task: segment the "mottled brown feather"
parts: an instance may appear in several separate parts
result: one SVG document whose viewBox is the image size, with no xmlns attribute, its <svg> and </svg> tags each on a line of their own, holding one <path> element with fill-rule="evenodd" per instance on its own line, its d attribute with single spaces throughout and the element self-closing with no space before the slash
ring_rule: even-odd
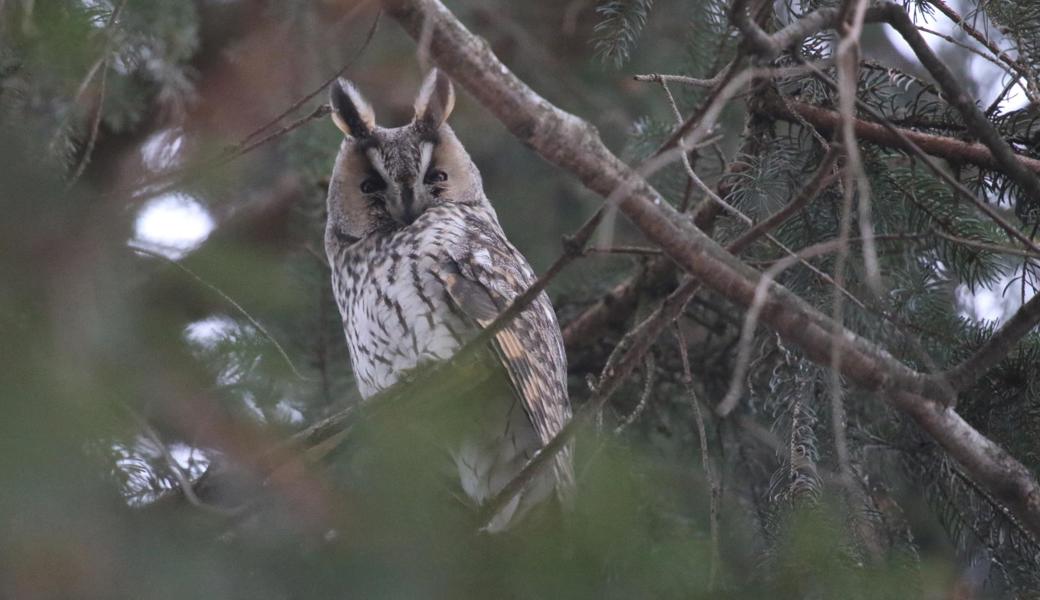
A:
<svg viewBox="0 0 1040 600">
<path fill-rule="evenodd" d="M 492 345 L 513 389 L 543 445 L 548 444 L 562 429 L 572 417 L 566 387 L 566 357 L 557 323 L 547 296 L 544 291 L 524 310 L 496 334 Z M 442 277 L 450 299 L 480 327 L 486 327 L 535 281 L 533 272 L 515 266 L 526 265 L 515 248 L 498 232 L 485 227 L 475 227 L 471 247 L 490 255 L 482 259 L 472 253 L 442 265 Z M 569 487 L 573 481 L 568 450 L 555 465 L 563 488 Z"/>
</svg>

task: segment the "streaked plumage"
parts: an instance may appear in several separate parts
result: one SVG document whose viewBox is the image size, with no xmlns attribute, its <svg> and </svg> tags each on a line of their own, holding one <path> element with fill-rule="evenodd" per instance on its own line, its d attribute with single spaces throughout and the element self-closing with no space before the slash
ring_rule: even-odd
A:
<svg viewBox="0 0 1040 600">
<path fill-rule="evenodd" d="M 348 136 L 342 144 L 330 184 L 325 246 L 332 268 L 333 289 L 340 310 L 355 375 L 362 397 L 367 398 L 395 384 L 408 370 L 448 358 L 537 279 L 527 261 L 506 238 L 485 195 L 478 170 L 446 122 L 455 100 L 449 79 L 435 71 L 428 76 L 416 101 L 416 118 L 407 126 L 389 130 L 376 126 L 372 110 L 349 83 L 341 80 L 332 90 L 333 117 Z M 496 336 L 492 347 L 508 383 L 481 400 L 473 421 L 479 424 L 458 440 L 445 440 L 455 458 L 463 491 L 477 503 L 484 503 L 514 477 L 538 449 L 554 437 L 571 417 L 566 385 L 566 359 L 559 327 L 548 297 L 544 293 Z M 534 482 L 495 519 L 488 529 L 497 530 L 554 492 L 564 497 L 574 483 L 569 451 L 561 452 L 552 471 Z"/>
</svg>

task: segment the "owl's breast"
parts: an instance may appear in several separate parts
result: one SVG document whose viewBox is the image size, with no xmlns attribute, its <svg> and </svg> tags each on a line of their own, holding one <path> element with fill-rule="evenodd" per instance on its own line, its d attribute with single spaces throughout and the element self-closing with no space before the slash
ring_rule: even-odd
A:
<svg viewBox="0 0 1040 600">
<path fill-rule="evenodd" d="M 434 270 L 450 250 L 443 243 L 452 239 L 441 231 L 432 231 L 425 235 L 397 235 L 385 243 L 372 245 L 367 251 L 349 255 L 343 267 L 333 269 L 334 290 L 342 317 L 355 376 L 362 396 L 367 398 L 393 385 L 406 372 L 428 363 L 449 359 L 472 333 L 472 328 L 452 306 L 442 284 L 434 275 Z"/>
</svg>

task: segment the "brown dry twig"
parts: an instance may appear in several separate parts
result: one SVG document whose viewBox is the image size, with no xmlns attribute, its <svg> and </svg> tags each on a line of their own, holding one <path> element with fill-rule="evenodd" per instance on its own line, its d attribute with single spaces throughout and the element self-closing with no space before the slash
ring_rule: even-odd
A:
<svg viewBox="0 0 1040 600">
<path fill-rule="evenodd" d="M 709 499 L 710 503 L 709 526 L 711 541 L 711 562 L 708 589 L 713 590 L 715 586 L 720 560 L 719 525 L 719 517 L 722 488 L 719 476 L 715 470 L 709 448 L 703 407 L 700 399 L 694 388 L 694 382 L 688 355 L 688 346 L 680 324 L 675 323 L 675 332 L 682 365 L 683 383 L 689 395 L 694 414 L 701 456 L 702 469 L 709 484 L 710 495 Z"/>
<path fill-rule="evenodd" d="M 1040 85 L 1038 85 L 1036 74 L 1032 72 L 1028 65 L 1022 61 L 1011 57 L 994 42 L 968 22 L 954 9 L 942 0 L 925 0 L 930 4 L 938 9 L 952 21 L 958 25 L 963 31 L 990 51 L 998 59 L 1006 64 L 1023 78 L 1027 83 L 1023 88 L 1029 98 L 1034 102 L 1040 101 L 1036 94 L 1040 94 Z"/>
<path fill-rule="evenodd" d="M 85 148 L 73 173 L 65 185 L 65 190 L 71 189 L 82 176 L 91 159 L 100 130 L 107 88 L 109 61 L 107 57 L 103 62 L 97 100 Z"/>
<path fill-rule="evenodd" d="M 106 23 L 103 34 L 106 36 L 101 55 L 90 68 L 78 87 L 72 101 L 72 105 L 78 102 L 97 73 L 101 71 L 101 80 L 99 85 L 97 103 L 92 119 L 88 139 L 83 152 L 71 176 L 65 186 L 65 190 L 70 190 L 81 177 L 90 161 L 99 134 L 106 94 L 108 73 L 112 58 L 111 51 L 117 30 L 116 26 L 120 15 L 126 7 L 128 0 L 122 0 L 112 11 Z M 59 136 L 67 123 L 68 113 L 62 120 L 55 137 Z"/>
<path fill-rule="evenodd" d="M 235 146 L 233 152 L 225 153 L 214 159 L 198 162 L 169 173 L 159 175 L 146 182 L 139 185 L 130 192 L 131 203 L 135 203 L 145 199 L 162 194 L 183 185 L 191 179 L 203 173 L 208 172 L 223 166 L 244 155 L 272 141 L 313 121 L 328 115 L 332 109 L 324 103 L 315 107 L 312 112 L 252 142 Z"/>
<path fill-rule="evenodd" d="M 926 133 L 857 118 L 853 122 L 857 139 L 884 147 L 906 149 L 907 145 L 903 138 L 912 142 L 927 154 L 955 162 L 966 163 L 993 170 L 999 170 L 1000 166 L 989 149 L 982 144 L 969 142 L 954 138 Z M 753 107 L 754 111 L 764 116 L 791 121 L 803 119 L 826 135 L 835 131 L 840 127 L 840 114 L 834 111 L 796 100 L 773 98 Z M 1040 175 L 1040 160 L 1021 155 L 1015 155 L 1015 159 L 1025 168 Z"/>
<path fill-rule="evenodd" d="M 614 430 L 614 435 L 619 435 L 640 417 L 647 407 L 656 379 L 656 362 L 651 351 L 644 356 L 644 374 L 643 389 L 635 406 L 631 412 L 621 420 Z"/>
<path fill-rule="evenodd" d="M 961 195 L 969 200 L 983 213 L 1012 237 L 1034 252 L 1040 252 L 1040 247 L 1027 235 L 1018 229 L 987 202 L 981 199 L 971 190 L 939 165 L 934 158 L 926 153 L 911 140 L 907 138 L 878 111 L 860 100 L 855 99 L 856 106 L 876 119 L 890 132 L 898 137 L 905 149 L 917 157 L 939 178 Z M 834 87 L 838 85 L 823 72 L 813 67 L 814 76 Z M 1026 174 L 1036 177 L 1026 170 Z"/>
<path fill-rule="evenodd" d="M 230 305 L 240 314 L 263 336 L 271 343 L 295 376 L 302 381 L 315 381 L 303 375 L 298 369 L 286 350 L 268 330 L 239 303 L 218 287 L 203 278 L 182 263 L 167 256 L 136 243 L 127 245 L 131 251 L 160 260 L 174 267 L 195 281 L 213 292 Z"/>
<path fill-rule="evenodd" d="M 261 136 L 309 101 L 326 90 L 330 84 L 349 70 L 361 57 L 370 44 L 378 27 L 382 12 L 382 8 L 377 13 L 363 41 L 351 58 L 337 71 L 313 90 L 295 101 L 288 107 L 273 118 L 254 130 L 237 143 L 226 148 L 216 155 L 177 169 L 169 173 L 162 173 L 138 185 L 127 193 L 132 201 L 139 201 L 144 198 L 159 195 L 182 185 L 193 177 L 223 166 L 250 152 L 311 122 L 329 114 L 330 108 L 324 103 L 317 106 L 308 114 L 265 135 Z M 365 4 L 367 0 L 354 9 L 356 10 Z"/>
<path fill-rule="evenodd" d="M 992 153 L 1001 170 L 1017 184 L 1025 194 L 1040 202 L 1040 178 L 1020 163 L 1008 142 L 1003 138 L 950 70 L 929 47 L 904 9 L 897 5 L 889 3 L 880 5 L 881 16 L 878 20 L 892 26 L 904 39 L 925 68 L 929 71 L 948 101 L 960 112 L 968 128 Z"/>
</svg>

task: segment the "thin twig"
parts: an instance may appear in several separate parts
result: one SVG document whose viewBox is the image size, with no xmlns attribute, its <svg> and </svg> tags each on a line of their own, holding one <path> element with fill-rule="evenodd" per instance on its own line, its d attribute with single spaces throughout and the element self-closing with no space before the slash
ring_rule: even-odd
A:
<svg viewBox="0 0 1040 600">
<path fill-rule="evenodd" d="M 761 275 L 757 283 L 753 301 L 745 317 L 739 341 L 736 363 L 733 369 L 730 383 L 727 392 L 715 408 L 716 413 L 722 417 L 728 416 L 736 406 L 741 394 L 742 386 L 751 358 L 753 335 L 758 325 L 758 320 L 768 296 L 768 291 L 774 279 L 785 270 L 802 260 L 833 252 L 841 247 L 842 243 L 840 239 L 815 244 L 799 251 L 795 255 L 783 257 Z"/>
<path fill-rule="evenodd" d="M 1013 69 L 1026 80 L 1027 84 L 1024 89 L 1028 97 L 1034 102 L 1040 101 L 1036 96 L 1036 92 L 1030 94 L 1029 87 L 1038 88 L 1035 76 L 1027 64 L 1010 56 L 996 44 L 964 19 L 957 11 L 941 0 L 925 0 L 930 4 L 938 9 L 965 32 L 989 50 L 993 55 Z"/>
<path fill-rule="evenodd" d="M 862 248 L 864 268 L 869 289 L 877 295 L 882 295 L 881 278 L 876 249 L 873 239 L 873 226 L 871 214 L 871 191 L 854 129 L 855 110 L 859 69 L 860 43 L 868 0 L 850 0 L 842 5 L 843 13 L 848 14 L 848 20 L 842 20 L 838 26 L 841 37 L 835 52 L 838 75 L 839 111 L 842 117 L 841 138 L 847 159 L 844 171 L 846 203 L 851 206 L 853 191 L 857 192 L 860 234 L 864 241 Z M 845 257 L 842 250 L 839 254 L 839 263 L 843 269 Z M 838 286 L 845 278 L 841 275 Z"/>
<path fill-rule="evenodd" d="M 617 426 L 614 431 L 614 435 L 619 435 L 640 417 L 646 408 L 655 383 L 656 375 L 656 365 L 652 352 L 648 352 L 644 358 L 644 386 L 637 403 L 633 409 Z"/>
<path fill-rule="evenodd" d="M 278 129 L 259 139 L 247 144 L 235 146 L 233 152 L 208 161 L 201 161 L 191 166 L 184 167 L 167 174 L 162 174 L 145 183 L 138 185 L 131 193 L 131 201 L 138 201 L 148 197 L 160 195 L 182 185 L 191 178 L 201 173 L 208 172 L 223 166 L 244 155 L 312 121 L 323 117 L 329 114 L 332 109 L 326 104 L 317 105 L 311 113 Z"/>
<path fill-rule="evenodd" d="M 109 66 L 109 62 L 106 58 L 103 65 L 99 87 L 97 105 L 94 113 L 86 146 L 75 170 L 65 185 L 66 192 L 73 187 L 83 174 L 90 161 L 99 133 L 103 112 L 106 95 L 107 83 Z"/>
<path fill-rule="evenodd" d="M 931 231 L 933 234 L 955 243 L 999 254 L 1035 259 L 1040 259 L 1040 253 L 1029 250 L 1024 250 L 1016 248 L 969 239 L 953 235 L 933 228 Z"/>
<path fill-rule="evenodd" d="M 190 504 L 203 511 L 224 517 L 234 517 L 241 513 L 241 506 L 237 509 L 226 509 L 206 502 L 200 499 L 195 491 L 194 484 L 173 456 L 161 438 L 148 421 L 129 405 L 124 405 L 124 407 L 137 423 L 145 434 L 162 455 L 169 470 L 177 482 L 179 487 L 185 498 Z"/>
<path fill-rule="evenodd" d="M 634 255 L 659 256 L 663 253 L 659 248 L 630 246 L 614 246 L 610 247 L 589 247 L 582 251 L 586 254 L 621 254 Z"/>
<path fill-rule="evenodd" d="M 320 104 L 309 114 L 264 136 L 260 140 L 255 139 L 326 89 L 330 84 L 349 70 L 361 57 L 370 44 L 378 27 L 382 11 L 380 7 L 361 45 L 348 62 L 335 73 L 306 95 L 295 101 L 278 115 L 250 133 L 237 143 L 226 148 L 216 155 L 165 174 L 160 174 L 136 186 L 130 193 L 131 200 L 136 200 L 161 194 L 181 185 L 195 175 L 218 168 L 316 119 L 326 116 L 331 111 L 327 104 Z"/>
<path fill-rule="evenodd" d="M 237 144 L 224 150 L 227 155 L 234 155 L 236 151 L 247 145 L 250 141 L 278 123 L 328 88 L 338 78 L 342 76 L 356 64 L 370 44 L 377 30 L 382 12 L 382 7 L 377 12 L 359 48 L 343 66 L 306 95 L 297 100 L 276 116 L 249 134 Z M 350 12 L 358 11 L 372 0 L 364 0 L 352 8 Z"/>
<path fill-rule="evenodd" d="M 101 54 L 92 65 L 78 86 L 70 104 L 76 104 L 86 91 L 94 78 L 103 66 L 107 69 L 111 60 L 111 49 L 117 31 L 116 22 L 129 1 L 123 0 L 113 9 L 106 23 L 103 33 L 106 37 Z M 55 144 L 60 137 L 68 121 L 71 110 L 64 115 L 51 140 L 51 145 Z"/>
<path fill-rule="evenodd" d="M 1010 76 L 1014 80 L 1017 82 L 1017 77 L 1006 64 L 999 61 L 991 55 L 983 52 L 948 35 L 917 24 L 917 29 L 922 32 L 942 39 L 947 42 L 974 54 L 993 64 Z"/>
<path fill-rule="evenodd" d="M 679 75 L 660 74 L 656 73 L 650 74 L 638 74 L 633 76 L 633 80 L 644 82 L 652 82 L 661 83 L 672 82 L 697 87 L 713 87 L 719 84 L 732 64 L 731 63 L 712 78 L 706 79 L 695 78 L 687 76 Z"/>
<path fill-rule="evenodd" d="M 962 195 L 971 200 L 974 205 L 1010 235 L 1031 250 L 1040 253 L 1040 248 L 1027 236 L 1013 225 L 986 202 L 981 199 L 973 192 L 939 165 L 933 157 L 923 151 L 917 144 L 891 123 L 879 111 L 856 98 L 856 106 L 871 115 L 882 126 L 899 138 L 902 146 L 918 157 L 935 174 Z M 836 88 L 838 84 L 823 72 L 813 66 L 812 70 L 817 77 L 829 85 Z M 1021 163 L 1012 159 L 1015 165 L 1029 173 Z M 1004 164 L 999 158 L 994 160 Z"/>
<path fill-rule="evenodd" d="M 1020 83 L 1012 76 L 1011 76 L 998 95 L 994 99 L 984 113 L 988 117 L 992 117 L 1000 107 L 1012 88 Z"/>
<path fill-rule="evenodd" d="M 204 279 L 180 262 L 135 243 L 130 243 L 129 247 L 135 252 L 162 260 L 172 265 L 218 295 L 238 312 L 272 344 L 296 377 L 304 381 L 315 381 L 314 379 L 304 376 L 297 368 L 284 348 L 264 326 L 236 301 L 219 288 Z"/>
<path fill-rule="evenodd" d="M 694 414 L 701 454 L 701 463 L 707 480 L 709 484 L 710 519 L 709 524 L 711 540 L 711 562 L 709 570 L 708 590 L 712 591 L 715 587 L 720 560 L 719 539 L 719 517 L 721 497 L 721 483 L 715 471 L 709 449 L 705 421 L 701 402 L 695 390 L 693 378 L 688 355 L 688 346 L 680 324 L 675 323 L 674 328 L 682 364 L 683 383 L 689 395 Z"/>
</svg>

